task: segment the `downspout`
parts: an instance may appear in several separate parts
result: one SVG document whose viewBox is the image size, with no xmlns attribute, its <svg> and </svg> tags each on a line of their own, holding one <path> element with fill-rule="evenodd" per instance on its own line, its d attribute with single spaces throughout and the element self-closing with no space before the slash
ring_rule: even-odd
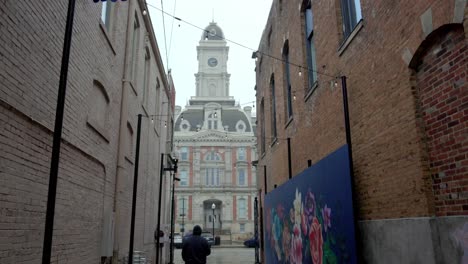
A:
<svg viewBox="0 0 468 264">
<path fill-rule="evenodd" d="M 124 61 L 122 85 L 121 105 L 120 112 L 120 117 L 119 136 L 117 156 L 117 165 L 115 185 L 114 196 L 114 202 L 113 209 L 115 217 L 114 232 L 113 255 L 113 263 L 118 263 L 119 251 L 120 246 L 119 243 L 120 239 L 119 228 L 121 219 L 119 219 L 120 211 L 117 202 L 120 198 L 119 194 L 120 184 L 127 182 L 123 179 L 126 177 L 124 163 L 125 165 L 126 136 L 128 113 L 128 94 L 130 78 L 128 68 L 130 61 L 129 55 L 131 54 L 131 49 L 130 42 L 133 23 L 132 24 L 134 0 L 130 0 L 128 6 L 127 28 L 126 32 Z"/>
</svg>

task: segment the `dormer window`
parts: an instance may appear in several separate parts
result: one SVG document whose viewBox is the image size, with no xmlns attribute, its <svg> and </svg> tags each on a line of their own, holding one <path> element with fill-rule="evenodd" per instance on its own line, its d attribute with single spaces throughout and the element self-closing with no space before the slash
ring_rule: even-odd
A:
<svg viewBox="0 0 468 264">
<path fill-rule="evenodd" d="M 208 119 L 208 129 L 212 129 L 217 130 L 218 128 L 218 122 L 216 112 L 212 114 L 209 114 Z"/>
</svg>

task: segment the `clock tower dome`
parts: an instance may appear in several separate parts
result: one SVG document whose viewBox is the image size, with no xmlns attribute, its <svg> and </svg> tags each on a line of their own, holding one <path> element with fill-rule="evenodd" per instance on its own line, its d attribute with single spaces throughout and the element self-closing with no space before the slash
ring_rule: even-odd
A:
<svg viewBox="0 0 468 264">
<path fill-rule="evenodd" d="M 195 74 L 196 80 L 196 96 L 191 98 L 192 100 L 215 101 L 219 100 L 228 101 L 233 99 L 229 95 L 229 83 L 230 75 L 227 71 L 227 64 L 229 48 L 226 44 L 225 38 L 222 30 L 215 22 L 211 22 L 204 30 L 202 34 L 201 39 L 197 47 L 198 73 Z"/>
</svg>

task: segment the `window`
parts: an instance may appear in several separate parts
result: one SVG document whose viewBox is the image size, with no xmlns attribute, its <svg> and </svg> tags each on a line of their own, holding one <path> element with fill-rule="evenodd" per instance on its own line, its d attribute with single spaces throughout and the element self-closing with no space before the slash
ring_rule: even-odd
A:
<svg viewBox="0 0 468 264">
<path fill-rule="evenodd" d="M 135 18 L 133 28 L 132 47 L 132 52 L 131 71 L 131 77 L 133 81 L 136 81 L 136 76 L 137 60 L 139 41 L 139 23 L 137 18 L 137 14 L 135 12 Z"/>
<path fill-rule="evenodd" d="M 271 118 L 272 140 L 276 139 L 277 135 L 276 115 L 276 105 L 275 86 L 274 75 L 272 74 L 270 81 L 270 95 L 271 99 L 270 108 Z"/>
<path fill-rule="evenodd" d="M 291 118 L 293 114 L 292 109 L 292 95 L 290 75 L 289 51 L 289 45 L 287 40 L 283 47 L 283 51 L 284 71 L 285 86 L 286 94 L 286 113 L 288 118 Z"/>
<path fill-rule="evenodd" d="M 210 152 L 206 154 L 205 159 L 207 161 L 218 161 L 220 160 L 220 156 L 214 151 L 210 151 Z"/>
<path fill-rule="evenodd" d="M 239 149 L 238 147 L 238 160 L 241 161 L 245 161 L 246 159 L 246 149 L 244 147 L 240 147 Z"/>
<path fill-rule="evenodd" d="M 217 113 L 216 111 L 214 112 L 209 114 L 208 117 L 208 129 L 212 129 L 217 130 L 218 128 L 218 122 Z"/>
<path fill-rule="evenodd" d="M 101 19 L 107 31 L 111 30 L 110 29 L 110 21 L 112 5 L 109 0 L 104 2 L 102 2 Z"/>
<path fill-rule="evenodd" d="M 105 128 L 107 123 L 108 115 L 109 97 L 103 85 L 99 82 L 95 80 L 93 83 L 93 89 L 91 94 L 92 108 L 90 114 L 93 118 L 101 127 Z"/>
<path fill-rule="evenodd" d="M 108 124 L 109 106 L 110 100 L 106 90 L 102 84 L 98 81 L 94 80 L 93 84 L 93 88 L 90 92 L 89 97 L 90 107 L 87 119 L 87 123 L 90 127 L 107 141 L 109 142 Z"/>
<path fill-rule="evenodd" d="M 238 173 L 238 185 L 241 186 L 245 186 L 246 184 L 246 176 L 245 169 L 243 168 L 239 168 L 237 169 Z"/>
<path fill-rule="evenodd" d="M 219 186 L 220 170 L 219 168 L 206 168 L 205 175 L 205 182 L 207 186 Z"/>
<path fill-rule="evenodd" d="M 182 198 L 178 198 L 178 203 L 177 201 L 178 209 L 178 215 L 181 217 L 187 217 L 188 207 L 187 199 L 184 197 L 180 197 Z"/>
<path fill-rule="evenodd" d="M 128 144 L 127 142 L 128 149 L 127 154 L 128 152 L 128 158 L 132 158 L 133 156 L 134 147 L 133 146 L 133 129 L 130 123 L 127 122 L 127 134 Z"/>
<path fill-rule="evenodd" d="M 143 77 L 142 92 L 143 90 L 143 102 L 144 106 L 147 106 L 148 98 L 148 88 L 150 72 L 150 53 L 148 47 L 146 47 L 145 50 L 145 60 L 143 72 L 144 76 Z"/>
<path fill-rule="evenodd" d="M 264 99 L 262 98 L 260 105 L 260 116 L 261 134 L 261 152 L 262 154 L 265 153 L 265 118 L 264 103 Z"/>
<path fill-rule="evenodd" d="M 187 161 L 188 159 L 188 147 L 181 147 L 180 150 L 180 160 L 183 161 Z"/>
<path fill-rule="evenodd" d="M 315 83 L 317 79 L 316 68 L 316 55 L 314 41 L 313 15 L 311 7 L 311 0 L 308 0 L 308 3 L 306 7 L 304 16 L 305 16 L 306 43 L 307 55 L 308 76 L 309 84 L 308 89 L 311 89 Z"/>
<path fill-rule="evenodd" d="M 188 171 L 185 169 L 181 169 L 179 173 L 180 182 L 179 183 L 180 186 L 188 186 Z"/>
<path fill-rule="evenodd" d="M 246 199 L 244 198 L 240 198 L 238 202 L 239 202 L 238 208 L 239 214 L 239 216 L 237 217 L 244 219 L 246 218 Z"/>
<path fill-rule="evenodd" d="M 240 227 L 240 233 L 245 233 L 245 223 L 241 223 L 239 227 Z"/>
<path fill-rule="evenodd" d="M 346 39 L 351 33 L 355 27 L 362 18 L 360 0 L 341 0 L 341 7 L 343 23 L 342 22 L 343 27 L 344 39 Z"/>
</svg>

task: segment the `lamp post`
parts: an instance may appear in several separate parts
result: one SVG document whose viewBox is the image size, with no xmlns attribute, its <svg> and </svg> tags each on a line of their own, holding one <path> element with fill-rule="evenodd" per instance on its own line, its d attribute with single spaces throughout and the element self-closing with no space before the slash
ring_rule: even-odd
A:
<svg viewBox="0 0 468 264">
<path fill-rule="evenodd" d="M 213 217 L 212 221 L 212 225 L 213 239 L 215 239 L 214 227 L 214 223 L 215 217 L 214 219 L 215 215 L 214 212 L 216 207 L 217 206 L 213 203 L 211 207 L 212 207 Z"/>
<path fill-rule="evenodd" d="M 173 250 L 174 232 L 174 204 L 175 199 L 174 196 L 175 190 L 174 185 L 175 187 L 175 181 L 180 181 L 180 178 L 175 177 L 173 172 L 172 174 L 173 178 L 172 185 L 172 189 L 171 208 L 171 232 L 170 251 L 170 264 L 173 264 Z"/>
<path fill-rule="evenodd" d="M 182 222 L 181 229 L 182 237 L 184 236 L 184 232 L 185 230 L 184 225 L 185 209 L 185 198 L 182 198 L 182 212 L 181 216 L 182 218 Z"/>
<path fill-rule="evenodd" d="M 164 155 L 166 154 L 161 154 L 160 175 L 159 195 L 158 204 L 158 208 L 157 227 L 157 231 L 159 234 L 160 228 L 161 210 L 162 190 L 162 184 L 163 176 L 164 172 L 169 171 L 173 171 L 175 175 L 177 173 L 178 165 L 178 161 L 177 159 L 173 159 L 170 155 L 167 155 L 167 156 L 170 160 L 173 166 L 168 168 L 164 168 Z M 157 242 L 156 259 L 156 264 L 159 264 L 159 258 L 160 236 L 158 235 L 156 239 L 157 239 L 156 244 Z"/>
</svg>

